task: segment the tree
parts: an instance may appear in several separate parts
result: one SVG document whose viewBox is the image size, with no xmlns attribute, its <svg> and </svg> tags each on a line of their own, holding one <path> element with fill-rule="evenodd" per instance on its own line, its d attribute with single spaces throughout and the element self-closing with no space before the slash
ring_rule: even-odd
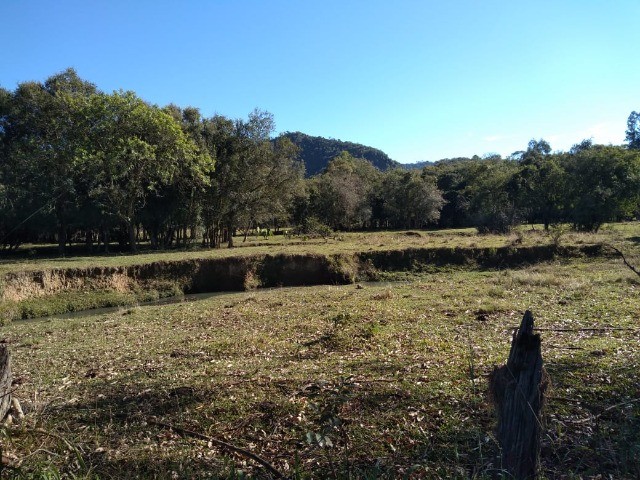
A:
<svg viewBox="0 0 640 480">
<path fill-rule="evenodd" d="M 520 216 L 513 190 L 508 187 L 518 169 L 518 164 L 508 161 L 491 161 L 485 160 L 481 164 L 473 180 L 466 189 L 465 194 L 470 200 L 470 211 L 473 218 L 474 224 L 480 233 L 508 233 L 520 220 Z"/>
<path fill-rule="evenodd" d="M 140 211 L 153 195 L 160 195 L 169 185 L 174 184 L 182 175 L 203 183 L 212 164 L 209 156 L 199 152 L 194 144 L 182 131 L 180 127 L 169 114 L 143 101 L 131 92 L 115 92 L 111 94 L 96 95 L 92 98 L 91 117 L 94 122 L 92 126 L 90 148 L 87 154 L 90 158 L 91 171 L 84 172 L 94 180 L 90 194 L 105 216 L 114 220 L 126 229 L 131 251 L 136 249 L 136 225 Z"/>
<path fill-rule="evenodd" d="M 585 139 L 580 142 L 576 144 L 573 145 L 569 151 L 570 154 L 574 155 L 587 150 L 591 149 L 593 146 L 593 140 L 591 139 Z"/>
<path fill-rule="evenodd" d="M 627 122 L 626 141 L 628 144 L 628 148 L 636 150 L 640 149 L 640 112 L 632 111 L 628 118 Z"/>
<path fill-rule="evenodd" d="M 51 210 L 56 228 L 59 250 L 63 252 L 68 236 L 70 226 L 81 221 L 78 206 L 77 180 L 85 159 L 83 153 L 86 140 L 86 127 L 85 108 L 90 98 L 97 91 L 94 85 L 81 79 L 72 68 L 48 78 L 44 83 L 34 82 L 22 82 L 12 94 L 3 93 L 3 113 L 0 121 L 3 140 L 3 170 L 11 177 L 10 184 L 20 186 L 30 194 L 23 198 L 26 202 L 21 213 L 32 212 L 42 212 L 41 217 Z M 46 215 L 40 229 L 48 223 Z"/>
<path fill-rule="evenodd" d="M 162 110 L 172 117 L 195 148 L 195 155 L 182 158 L 178 163 L 176 173 L 170 183 L 158 186 L 149 196 L 140 214 L 140 220 L 150 238 L 152 247 L 157 248 L 166 248 L 175 245 L 185 245 L 194 239 L 201 225 L 204 193 L 210 182 L 210 176 L 213 166 L 213 161 L 206 147 L 203 134 L 205 125 L 198 109 L 193 107 L 182 109 L 174 105 L 169 105 Z"/>
<path fill-rule="evenodd" d="M 528 144 L 527 150 L 519 157 L 519 169 L 506 184 L 508 192 L 515 202 L 515 207 L 518 216 L 530 223 L 543 222 L 545 231 L 549 229 L 549 225 L 560 220 L 562 210 L 564 190 L 563 185 L 565 180 L 564 171 L 558 162 L 559 155 L 552 155 L 550 146 L 544 139 L 532 140 Z M 573 148 L 588 148 L 588 141 L 584 141 L 578 146 Z"/>
<path fill-rule="evenodd" d="M 406 171 L 397 169 L 386 172 L 383 176 L 381 184 L 380 193 L 383 200 L 383 215 L 386 223 L 395 228 L 422 228 L 431 223 L 435 223 L 439 219 L 444 200 L 441 193 L 437 188 L 434 177 L 426 174 L 427 170 L 422 172 L 416 171 Z"/>
<path fill-rule="evenodd" d="M 603 223 L 633 217 L 640 204 L 640 152 L 619 147 L 598 145 L 568 157 L 566 167 L 568 177 L 571 181 L 567 190 L 568 215 L 577 230 L 597 231 Z"/>
<path fill-rule="evenodd" d="M 364 227 L 371 220 L 371 196 L 381 173 L 367 161 L 363 159 L 356 159 L 345 150 L 329 162 L 328 166 L 322 174 L 313 178 L 310 184 L 310 195 L 311 211 L 319 220 L 337 230 L 345 230 Z"/>
<path fill-rule="evenodd" d="M 518 183 L 518 190 L 515 194 L 517 208 L 521 215 L 531 223 L 542 223 L 546 232 L 550 225 L 560 222 L 564 211 L 566 196 L 566 186 L 569 180 L 562 165 L 562 155 L 550 155 L 537 162 L 525 166 L 515 175 L 513 180 Z"/>
<path fill-rule="evenodd" d="M 425 170 L 436 178 L 436 186 L 442 193 L 444 202 L 439 221 L 439 226 L 447 228 L 462 227 L 471 225 L 470 210 L 470 199 L 468 195 L 468 188 L 477 176 L 477 172 L 482 169 L 482 164 L 486 161 L 478 158 L 456 158 L 441 161 L 432 166 L 425 167 Z"/>
<path fill-rule="evenodd" d="M 226 227 L 228 247 L 233 247 L 233 233 L 239 225 L 246 226 L 255 221 L 264 221 L 274 214 L 283 214 L 286 205 L 304 172 L 302 164 L 297 160 L 298 149 L 287 138 L 270 139 L 276 127 L 271 113 L 256 109 L 249 115 L 248 120 L 240 120 L 232 121 L 220 116 L 214 117 L 206 122 L 204 134 L 205 142 L 210 153 L 217 161 L 217 167 L 211 178 L 211 184 L 206 195 L 208 205 L 204 211 L 206 228 L 214 246 L 218 244 L 217 236 Z"/>
</svg>

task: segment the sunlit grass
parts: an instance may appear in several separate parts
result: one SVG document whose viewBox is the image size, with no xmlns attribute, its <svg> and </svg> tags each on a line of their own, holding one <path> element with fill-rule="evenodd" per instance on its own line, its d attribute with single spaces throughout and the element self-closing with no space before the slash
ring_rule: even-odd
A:
<svg viewBox="0 0 640 480">
<path fill-rule="evenodd" d="M 491 406 L 486 394 L 488 373 L 507 358 L 512 328 L 519 324 L 524 309 L 532 309 L 543 340 L 543 356 L 552 381 L 543 440 L 543 474 L 548 478 L 636 478 L 640 461 L 640 404 L 640 341 L 638 284 L 634 274 L 616 258 L 546 263 L 531 268 L 488 271 L 455 270 L 444 273 L 403 275 L 403 281 L 356 285 L 274 289 L 229 294 L 194 303 L 128 309 L 105 315 L 9 325 L 2 330 L 13 351 L 15 375 L 20 381 L 16 394 L 28 414 L 21 425 L 4 430 L 3 448 L 23 461 L 21 474 L 49 468 L 67 475 L 96 475 L 102 478 L 139 478 L 240 478 L 238 471 L 268 478 L 255 463 L 153 424 L 154 419 L 216 437 L 253 451 L 293 478 L 396 478 L 411 474 L 416 478 L 488 478 L 499 469 Z M 329 437 L 332 447 L 307 442 L 308 433 Z M 37 429 L 55 433 L 54 437 L 37 433 Z"/>
<path fill-rule="evenodd" d="M 235 239 L 237 248 L 201 249 L 195 244 L 190 249 L 156 252 L 143 249 L 138 255 L 122 254 L 39 258 L 38 249 L 32 246 L 25 246 L 23 250 L 32 252 L 32 256 L 0 257 L 0 275 L 13 271 L 59 268 L 72 268 L 128 266 L 153 262 L 203 258 L 217 258 L 241 255 L 290 253 L 318 253 L 322 254 L 347 253 L 375 250 L 389 250 L 409 248 L 480 248 L 491 247 L 545 245 L 552 244 L 554 240 L 539 226 L 520 226 L 517 232 L 507 235 L 477 235 L 474 228 L 408 232 L 398 231 L 338 233 L 326 239 L 316 238 L 274 236 L 266 238 L 251 236 L 244 243 L 241 237 Z M 559 238 L 562 245 L 585 245 L 601 243 L 612 243 L 625 247 L 632 247 L 640 242 L 640 225 L 637 221 L 604 226 L 598 234 L 570 232 L 565 233 Z"/>
</svg>

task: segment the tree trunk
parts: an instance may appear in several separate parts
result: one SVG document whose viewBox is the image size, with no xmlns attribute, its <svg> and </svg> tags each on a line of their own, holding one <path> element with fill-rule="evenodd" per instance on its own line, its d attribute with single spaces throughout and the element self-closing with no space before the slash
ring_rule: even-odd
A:
<svg viewBox="0 0 640 480">
<path fill-rule="evenodd" d="M 233 223 L 231 220 L 228 224 L 228 229 L 227 227 L 228 233 L 228 248 L 234 248 L 233 239 L 233 234 L 234 228 Z"/>
<path fill-rule="evenodd" d="M 4 419 L 10 409 L 11 403 L 11 391 L 12 381 L 10 356 L 8 348 L 6 344 L 0 342 L 0 421 Z"/>
<path fill-rule="evenodd" d="M 530 311 L 526 311 L 519 329 L 514 333 L 509 356 L 506 365 L 495 369 L 490 378 L 490 389 L 496 406 L 498 419 L 497 432 L 498 441 L 501 447 L 502 466 L 513 479 L 520 480 L 536 478 L 539 466 L 541 427 L 542 427 L 540 414 L 543 404 L 545 391 L 548 384 L 548 378 L 543 366 L 540 335 L 533 333 L 534 318 Z"/>
<path fill-rule="evenodd" d="M 104 227 L 103 230 L 103 237 L 104 249 L 105 253 L 109 253 L 110 237 L 110 231 L 108 227 Z"/>
<path fill-rule="evenodd" d="M 65 253 L 67 240 L 67 232 L 66 225 L 65 225 L 61 223 L 58 227 L 58 252 L 61 256 Z"/>
<path fill-rule="evenodd" d="M 87 252 L 90 253 L 93 251 L 93 231 L 91 230 L 86 230 L 85 245 Z"/>
<path fill-rule="evenodd" d="M 128 228 L 129 240 L 130 248 L 131 252 L 136 252 L 137 246 L 136 235 L 136 231 L 135 226 L 133 222 L 129 222 L 127 226 Z"/>
</svg>

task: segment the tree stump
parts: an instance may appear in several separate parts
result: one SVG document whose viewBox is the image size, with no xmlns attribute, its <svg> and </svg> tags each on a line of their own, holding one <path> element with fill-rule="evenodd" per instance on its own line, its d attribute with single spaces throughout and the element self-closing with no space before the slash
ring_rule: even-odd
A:
<svg viewBox="0 0 640 480">
<path fill-rule="evenodd" d="M 9 351 L 7 345 L 3 343 L 0 343 L 0 421 L 4 420 L 11 406 L 11 392 L 12 380 L 10 358 Z"/>
<path fill-rule="evenodd" d="M 506 365 L 495 369 L 490 378 L 490 388 L 496 407 L 498 420 L 497 429 L 497 436 L 501 449 L 502 468 L 517 480 L 534 478 L 538 475 L 541 432 L 542 427 L 540 414 L 544 400 L 544 394 L 549 381 L 543 366 L 540 335 L 533 333 L 534 319 L 532 313 L 526 310 L 521 325 L 513 335 L 510 353 Z"/>
</svg>

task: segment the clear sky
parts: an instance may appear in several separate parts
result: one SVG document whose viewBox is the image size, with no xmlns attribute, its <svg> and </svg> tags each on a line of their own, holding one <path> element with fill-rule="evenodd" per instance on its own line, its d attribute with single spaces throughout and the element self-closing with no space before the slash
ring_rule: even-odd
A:
<svg viewBox="0 0 640 480">
<path fill-rule="evenodd" d="M 41 80 L 70 66 L 103 91 L 132 90 L 150 103 L 198 107 L 206 117 L 217 113 L 238 119 L 257 107 L 274 113 L 278 131 L 295 131 L 361 143 L 381 149 L 402 163 L 495 152 L 505 155 L 524 148 L 531 138 L 545 138 L 555 150 L 564 150 L 590 136 L 598 143 L 623 144 L 628 113 L 640 109 L 640 67 L 638 43 L 640 28 L 640 0 L 312 0 L 204 0 L 200 1 L 126 0 L 0 0 L 0 34 L 3 46 L 0 61 L 0 86 L 12 90 L 22 81 Z"/>
</svg>

